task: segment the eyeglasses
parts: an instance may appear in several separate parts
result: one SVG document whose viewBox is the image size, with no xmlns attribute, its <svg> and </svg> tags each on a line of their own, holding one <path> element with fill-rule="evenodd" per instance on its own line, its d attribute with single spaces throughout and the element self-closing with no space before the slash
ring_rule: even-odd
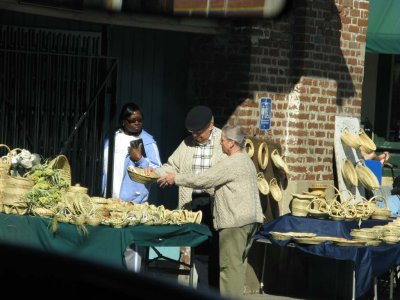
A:
<svg viewBox="0 0 400 300">
<path fill-rule="evenodd" d="M 143 123 L 143 119 L 141 118 L 134 118 L 132 119 L 126 119 L 126 121 L 130 124 L 138 122 L 139 123 Z"/>
</svg>

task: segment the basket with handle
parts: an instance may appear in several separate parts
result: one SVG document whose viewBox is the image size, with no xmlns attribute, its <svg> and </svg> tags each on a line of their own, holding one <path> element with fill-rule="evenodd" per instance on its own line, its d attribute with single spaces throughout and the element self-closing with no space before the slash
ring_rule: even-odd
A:
<svg viewBox="0 0 400 300">
<path fill-rule="evenodd" d="M 49 161 L 48 166 L 49 167 L 55 169 L 59 169 L 61 170 L 61 174 L 66 181 L 71 185 L 71 168 L 68 160 L 66 156 L 64 155 L 59 155 Z"/>
<path fill-rule="evenodd" d="M 371 215 L 371 219 L 388 220 L 391 214 L 391 210 L 388 209 L 386 198 L 380 195 L 376 195 L 376 196 L 371 197 L 368 201 L 370 204 L 373 211 Z M 377 205 L 377 201 L 381 201 L 384 205 L 383 209 Z"/>
</svg>

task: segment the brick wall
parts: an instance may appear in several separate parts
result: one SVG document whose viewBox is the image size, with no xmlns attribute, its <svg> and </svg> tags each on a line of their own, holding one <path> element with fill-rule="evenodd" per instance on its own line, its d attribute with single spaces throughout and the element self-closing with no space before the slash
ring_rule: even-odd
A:
<svg viewBox="0 0 400 300">
<path fill-rule="evenodd" d="M 243 125 L 249 134 L 271 140 L 281 145 L 291 172 L 289 180 L 333 180 L 333 142 L 335 115 L 360 117 L 361 107 L 361 93 L 364 69 L 365 46 L 368 18 L 368 1 L 354 0 L 297 0 L 290 2 L 284 13 L 279 18 L 269 19 L 235 20 L 228 34 L 216 36 L 199 35 L 193 38 L 191 53 L 191 69 L 189 81 L 189 99 L 195 103 L 205 103 L 214 109 L 217 125 L 221 126 L 228 122 Z M 267 96 L 273 99 L 272 111 L 271 130 L 261 132 L 258 128 L 259 104 L 257 100 L 259 96 Z"/>
</svg>

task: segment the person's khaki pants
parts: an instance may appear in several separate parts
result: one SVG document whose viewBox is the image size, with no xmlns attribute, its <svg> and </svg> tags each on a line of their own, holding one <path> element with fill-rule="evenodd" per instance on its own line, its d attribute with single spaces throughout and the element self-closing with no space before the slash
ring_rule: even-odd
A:
<svg viewBox="0 0 400 300">
<path fill-rule="evenodd" d="M 231 297 L 240 297 L 243 295 L 245 279 L 245 270 L 247 258 L 253 239 L 252 238 L 258 229 L 258 224 L 254 223 L 240 227 L 223 229 L 219 231 L 220 265 L 220 291 L 222 296 Z"/>
</svg>

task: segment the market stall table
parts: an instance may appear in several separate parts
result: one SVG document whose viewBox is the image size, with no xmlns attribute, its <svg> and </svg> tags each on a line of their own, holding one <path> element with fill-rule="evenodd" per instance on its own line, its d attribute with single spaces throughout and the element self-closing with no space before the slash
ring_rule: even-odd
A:
<svg viewBox="0 0 400 300">
<path fill-rule="evenodd" d="M 51 223 L 52 219 L 26 215 L 16 215 L 0 213 L 0 240 L 13 244 L 32 247 L 47 251 L 52 251 L 65 254 L 70 255 L 99 263 L 125 268 L 124 252 L 127 247 L 134 243 L 139 246 L 150 247 L 189 246 L 193 248 L 200 244 L 211 236 L 211 232 L 207 226 L 200 224 L 190 223 L 179 225 L 163 225 L 149 226 L 143 225 L 129 226 L 122 228 L 115 228 L 101 225 L 97 226 L 92 226 L 86 225 L 88 232 L 86 235 L 78 231 L 75 224 L 58 223 L 58 228 L 54 234 L 51 230 Z"/>
<path fill-rule="evenodd" d="M 315 219 L 311 218 L 297 217 L 290 215 L 284 215 L 264 225 L 258 233 L 254 237 L 256 241 L 265 243 L 267 242 L 281 246 L 295 245 L 300 250 L 311 254 L 338 260 L 348 260 L 354 262 L 355 288 L 353 298 L 357 298 L 366 293 L 373 284 L 374 278 L 383 274 L 400 264 L 400 244 L 390 245 L 382 243 L 378 246 L 338 246 L 332 242 L 325 242 L 317 245 L 295 244 L 292 240 L 278 241 L 273 239 L 269 233 L 270 231 L 285 232 L 309 232 L 314 233 L 320 236 L 330 236 L 341 237 L 351 239 L 350 230 L 359 227 L 365 228 L 374 226 L 387 224 L 388 220 L 367 220 L 360 223 L 357 221 L 334 221 L 326 219 Z"/>
</svg>

